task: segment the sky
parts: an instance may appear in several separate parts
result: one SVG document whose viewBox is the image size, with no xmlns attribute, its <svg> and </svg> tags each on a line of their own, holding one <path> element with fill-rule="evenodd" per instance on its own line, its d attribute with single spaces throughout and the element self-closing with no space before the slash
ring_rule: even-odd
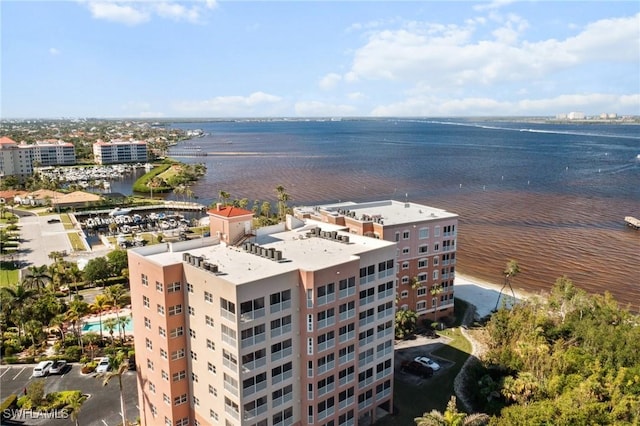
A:
<svg viewBox="0 0 640 426">
<path fill-rule="evenodd" d="M 45 1 L 1 0 L 0 5 L 0 118 L 125 118 L 340 117 L 554 116 L 567 113 L 640 115 L 640 2 L 636 1 L 380 1 L 223 1 L 207 0 L 121 1 L 109 0 Z"/>
</svg>

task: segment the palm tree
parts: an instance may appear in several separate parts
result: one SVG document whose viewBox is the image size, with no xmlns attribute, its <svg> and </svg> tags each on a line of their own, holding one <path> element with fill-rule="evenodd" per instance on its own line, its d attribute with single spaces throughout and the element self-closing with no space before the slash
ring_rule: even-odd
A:
<svg viewBox="0 0 640 426">
<path fill-rule="evenodd" d="M 504 278 L 504 283 L 499 293 L 494 310 L 495 311 L 497 310 L 499 301 L 503 291 L 507 285 L 511 290 L 514 301 L 516 299 L 515 294 L 513 288 L 511 284 L 511 279 L 520 272 L 519 266 L 516 260 L 509 260 L 505 269 L 503 272 Z"/>
<path fill-rule="evenodd" d="M 67 407 L 71 410 L 70 417 L 75 422 L 75 426 L 79 426 L 79 422 L 78 417 L 79 417 L 79 413 L 86 398 L 86 397 L 79 392 L 76 392 L 71 395 L 67 401 Z"/>
<path fill-rule="evenodd" d="M 230 193 L 223 190 L 220 190 L 219 193 L 219 198 L 222 202 L 223 205 L 226 206 L 228 202 L 228 201 L 231 197 Z"/>
<path fill-rule="evenodd" d="M 106 295 L 100 294 L 95 297 L 94 303 L 90 307 L 93 312 L 97 312 L 99 316 L 100 337 L 101 341 L 103 337 L 102 318 L 102 312 L 107 308 L 111 306 L 109 300 Z"/>
<path fill-rule="evenodd" d="M 278 201 L 278 211 L 280 220 L 284 220 L 287 210 L 287 203 L 290 199 L 290 196 L 285 192 L 285 188 L 281 185 L 277 185 L 276 189 Z"/>
<path fill-rule="evenodd" d="M 10 310 L 10 314 L 13 318 L 13 320 L 18 326 L 18 333 L 19 337 L 24 328 L 25 316 L 25 309 L 36 294 L 35 290 L 28 288 L 21 284 L 18 284 L 13 287 L 1 287 L 0 291 L 7 301 L 6 303 Z"/>
<path fill-rule="evenodd" d="M 405 309 L 401 309 L 396 312 L 395 320 L 396 336 L 398 338 L 404 338 L 411 335 L 414 331 L 416 327 L 417 321 L 417 316 L 416 312 L 411 310 Z"/>
<path fill-rule="evenodd" d="M 44 289 L 48 283 L 52 281 L 52 277 L 48 272 L 48 265 L 42 265 L 40 266 L 32 266 L 27 268 L 27 275 L 23 279 L 23 283 L 27 288 L 36 289 L 40 293 L 42 289 Z"/>
<path fill-rule="evenodd" d="M 109 358 L 109 371 L 106 373 L 102 373 L 97 376 L 103 378 L 103 386 L 107 386 L 110 380 L 117 377 L 119 386 L 121 411 L 122 421 L 122 425 L 127 425 L 126 414 L 126 407 L 124 401 L 124 397 L 122 380 L 122 376 L 128 369 L 128 361 L 124 351 L 120 351 L 114 356 Z"/>
<path fill-rule="evenodd" d="M 130 319 L 126 316 L 122 316 L 124 317 L 118 317 L 117 320 L 119 334 L 121 342 L 124 342 L 124 338 L 126 333 L 126 326 L 129 320 Z"/>
<path fill-rule="evenodd" d="M 105 319 L 104 323 L 104 327 L 106 328 L 109 333 L 111 337 L 111 342 L 112 346 L 115 346 L 115 342 L 113 336 L 114 332 L 118 326 L 118 322 L 117 319 L 112 317 L 112 318 Z"/>
<path fill-rule="evenodd" d="M 39 320 L 31 319 L 24 324 L 25 329 L 25 333 L 31 337 L 33 355 L 36 356 L 36 340 L 42 333 L 42 324 Z"/>
<path fill-rule="evenodd" d="M 424 413 L 423 416 L 415 418 L 414 420 L 417 426 L 483 426 L 489 423 L 490 418 L 487 414 L 479 413 L 469 415 L 463 412 L 458 412 L 456 405 L 456 397 L 452 396 L 447 405 L 447 407 L 444 413 L 434 410 L 428 413 Z"/>
<path fill-rule="evenodd" d="M 82 338 L 79 325 L 81 319 L 89 310 L 88 304 L 81 300 L 77 298 L 71 302 L 67 311 L 65 314 L 65 319 L 70 322 L 75 333 L 78 339 L 79 345 L 84 354 L 84 350 Z"/>
<path fill-rule="evenodd" d="M 120 321 L 119 311 L 122 306 L 122 303 L 126 294 L 126 290 L 122 284 L 117 284 L 106 288 L 104 293 L 110 305 L 116 308 L 117 323 L 121 322 Z"/>
<path fill-rule="evenodd" d="M 437 320 L 437 314 L 438 298 L 439 294 L 443 292 L 444 291 L 441 285 L 434 285 L 430 291 L 430 292 L 433 297 L 433 301 L 435 301 L 434 308 L 434 322 L 438 321 Z"/>
</svg>

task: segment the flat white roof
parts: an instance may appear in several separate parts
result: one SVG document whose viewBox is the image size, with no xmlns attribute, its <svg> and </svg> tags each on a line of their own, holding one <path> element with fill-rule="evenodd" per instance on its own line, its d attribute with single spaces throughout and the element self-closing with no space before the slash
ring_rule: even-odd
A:
<svg viewBox="0 0 640 426">
<path fill-rule="evenodd" d="M 164 248 L 153 246 L 131 250 L 158 264 L 167 265 L 183 262 L 183 254 L 188 253 L 193 256 L 203 257 L 205 262 L 217 265 L 225 280 L 232 283 L 241 284 L 302 269 L 308 271 L 320 270 L 357 259 L 358 255 L 373 250 L 391 246 L 395 247 L 395 243 L 377 239 L 350 234 L 346 232 L 336 232 L 342 236 L 349 236 L 349 243 L 318 237 L 308 237 L 309 226 L 297 229 L 259 237 L 256 243 L 265 248 L 273 248 L 282 252 L 282 261 L 278 262 L 247 252 L 241 247 L 234 247 L 220 244 L 214 239 L 209 239 L 200 245 L 194 244 L 194 240 L 182 244 L 178 243 L 165 245 Z M 327 226 L 323 224 L 321 228 L 327 231 L 335 230 L 336 226 Z"/>
<path fill-rule="evenodd" d="M 324 205 L 313 207 L 300 207 L 296 210 L 303 212 L 307 211 L 313 212 L 314 208 L 318 208 L 336 216 L 348 212 L 355 212 L 355 219 L 360 220 L 364 216 L 371 218 L 382 218 L 382 225 L 396 225 L 417 222 L 422 222 L 431 220 L 454 219 L 459 215 L 438 208 L 410 202 L 404 202 L 393 200 L 378 201 L 362 203 L 346 202 Z"/>
</svg>

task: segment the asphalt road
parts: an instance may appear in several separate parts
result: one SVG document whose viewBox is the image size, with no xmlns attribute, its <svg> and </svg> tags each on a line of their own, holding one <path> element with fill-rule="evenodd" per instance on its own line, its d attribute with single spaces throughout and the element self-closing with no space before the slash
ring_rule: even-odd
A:
<svg viewBox="0 0 640 426">
<path fill-rule="evenodd" d="M 22 395 L 23 391 L 31 382 L 36 380 L 45 382 L 45 393 L 66 390 L 79 390 L 90 396 L 84 403 L 79 415 L 79 423 L 84 426 L 113 426 L 121 423 L 119 386 L 117 377 L 113 378 L 107 385 L 103 387 L 103 380 L 92 375 L 81 375 L 79 364 L 74 364 L 62 375 L 53 375 L 42 378 L 32 378 L 31 375 L 35 364 L 24 364 L 20 365 L 3 366 L 0 369 L 0 402 L 13 393 Z M 139 414 L 135 371 L 127 371 L 122 378 L 127 419 L 133 422 Z M 10 421 L 3 421 L 1 425 L 32 425 L 67 426 L 74 423 L 68 418 L 59 418 L 35 419 L 36 416 L 25 413 L 22 419 L 15 417 Z"/>
</svg>

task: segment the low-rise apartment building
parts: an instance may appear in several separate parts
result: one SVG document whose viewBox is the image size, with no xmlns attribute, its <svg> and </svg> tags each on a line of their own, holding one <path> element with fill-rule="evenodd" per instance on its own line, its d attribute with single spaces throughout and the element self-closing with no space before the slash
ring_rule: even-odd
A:
<svg viewBox="0 0 640 426">
<path fill-rule="evenodd" d="M 353 234 L 334 224 L 288 220 L 289 225 L 257 231 L 251 238 L 237 246 L 224 241 L 236 241 L 252 212 L 235 208 L 219 207 L 210 212 L 212 237 L 133 249 L 128 252 L 137 365 L 140 418 L 144 425 L 337 425 L 354 425 L 362 421 L 372 421 L 392 411 L 396 258 L 396 243 Z"/>
<path fill-rule="evenodd" d="M 9 176 L 13 175 L 22 176 L 27 176 L 33 173 L 34 167 L 47 166 L 72 165 L 76 163 L 75 149 L 73 144 L 58 140 L 38 141 L 34 144 L 19 143 L 19 144 L 7 137 L 2 137 L 0 140 L 0 176 Z"/>
<path fill-rule="evenodd" d="M 394 242 L 397 244 L 397 277 L 398 309 L 413 309 L 425 321 L 434 321 L 453 314 L 454 300 L 454 280 L 455 274 L 458 215 L 444 210 L 416 203 L 387 200 L 361 203 L 347 202 L 317 206 L 294 208 L 294 216 L 300 219 L 310 219 L 343 227 L 351 233 Z"/>
<path fill-rule="evenodd" d="M 99 141 L 93 144 L 93 153 L 96 164 L 108 164 L 138 162 L 146 162 L 148 158 L 147 147 L 147 143 L 143 141 L 132 141 L 114 140 L 109 142 Z"/>
<path fill-rule="evenodd" d="M 73 144 L 59 140 L 47 140 L 45 141 L 37 141 L 33 146 L 33 157 L 34 165 L 41 166 L 76 165 L 76 159 L 75 148 Z"/>
</svg>

